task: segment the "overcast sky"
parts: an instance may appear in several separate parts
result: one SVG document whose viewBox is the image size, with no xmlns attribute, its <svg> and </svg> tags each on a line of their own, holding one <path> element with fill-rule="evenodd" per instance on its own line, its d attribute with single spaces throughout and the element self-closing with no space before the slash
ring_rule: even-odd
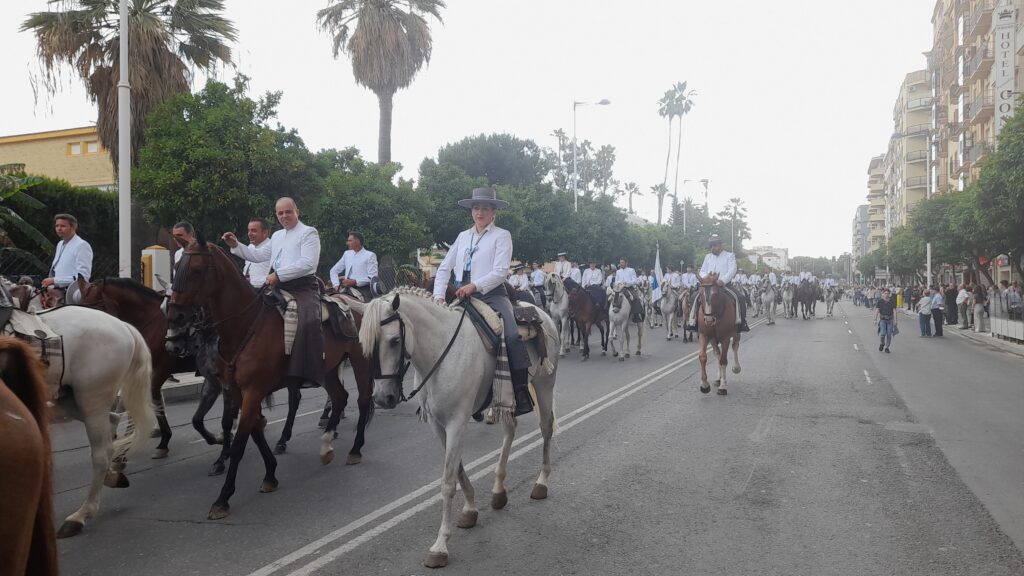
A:
<svg viewBox="0 0 1024 576">
<path fill-rule="evenodd" d="M 719 209 L 730 197 L 741 197 L 748 207 L 754 243 L 790 248 L 790 255 L 833 256 L 850 250 L 851 222 L 857 205 L 864 203 L 869 158 L 884 151 L 893 128 L 892 109 L 904 74 L 925 67 L 923 52 L 930 48 L 932 0 L 740 0 L 729 3 L 703 0 L 632 0 L 625 2 L 589 0 L 447 0 L 443 24 L 433 23 L 434 57 L 409 88 L 395 96 L 392 159 L 404 165 L 403 176 L 414 177 L 420 162 L 444 144 L 477 133 L 508 132 L 554 148 L 553 130 L 560 127 L 571 133 L 573 100 L 611 99 L 611 106 L 578 109 L 578 138 L 616 146 L 616 178 L 637 182 L 643 191 L 662 181 L 666 151 L 667 122 L 657 115 L 657 100 L 675 81 L 686 80 L 698 93 L 693 111 L 684 120 L 681 178 L 710 178 L 711 211 Z M 315 28 L 315 13 L 327 0 L 227 0 L 227 14 L 241 31 L 235 54 L 238 69 L 252 78 L 253 91 L 283 90 L 279 121 L 297 129 L 311 149 L 356 145 L 369 160 L 376 160 L 378 109 L 375 94 L 354 84 L 348 60 L 332 60 L 329 38 Z M 77 81 L 67 81 L 61 95 L 36 101 L 28 77 L 37 69 L 32 36 L 16 31 L 27 13 L 46 8 L 46 0 L 4 0 L 0 5 L 0 53 L 4 54 L 4 88 L 0 93 L 0 135 L 66 128 L 95 123 L 96 112 Z M 656 216 L 656 202 L 650 195 L 633 200 L 636 210 L 652 221 Z M 702 188 L 694 182 L 682 190 L 697 197 Z"/>
</svg>

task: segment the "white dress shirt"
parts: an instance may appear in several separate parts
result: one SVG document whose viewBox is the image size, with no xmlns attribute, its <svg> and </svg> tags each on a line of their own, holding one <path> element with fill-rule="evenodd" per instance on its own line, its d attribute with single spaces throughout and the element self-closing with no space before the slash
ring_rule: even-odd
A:
<svg viewBox="0 0 1024 576">
<path fill-rule="evenodd" d="M 698 281 L 695 273 L 688 272 L 681 275 L 682 285 L 688 288 L 698 286 Z"/>
<path fill-rule="evenodd" d="M 520 290 L 529 290 L 529 281 L 528 277 L 524 274 L 516 273 L 509 278 L 510 283 L 515 289 Z"/>
<path fill-rule="evenodd" d="M 545 274 L 542 269 L 538 269 L 531 272 L 530 277 L 530 281 L 532 286 L 536 288 L 543 288 L 545 278 Z"/>
<path fill-rule="evenodd" d="M 769 282 L 773 285 L 777 284 L 777 277 L 775 273 L 771 271 L 768 275 Z"/>
<path fill-rule="evenodd" d="M 578 284 L 581 284 L 582 277 L 582 273 L 578 267 L 571 267 L 567 277 L 573 280 Z"/>
<path fill-rule="evenodd" d="M 632 267 L 627 267 L 616 270 L 614 277 L 614 284 L 622 283 L 627 287 L 631 287 L 635 285 L 637 280 L 637 276 L 635 271 Z"/>
<path fill-rule="evenodd" d="M 56 247 L 54 259 L 50 271 L 50 275 L 54 280 L 54 284 L 60 288 L 65 288 L 70 284 L 76 281 L 79 273 L 88 281 L 91 276 L 93 253 L 91 246 L 77 234 L 66 242 L 62 240 Z"/>
<path fill-rule="evenodd" d="M 342 257 L 330 270 L 328 279 L 333 286 L 340 286 L 340 280 L 339 276 L 343 276 L 347 279 L 356 280 L 357 286 L 364 287 L 369 285 L 371 280 L 378 274 L 378 264 L 376 254 L 369 250 L 363 248 L 358 251 L 348 250 L 344 252 Z"/>
<path fill-rule="evenodd" d="M 553 265 L 553 272 L 562 278 L 568 277 L 569 271 L 571 268 L 570 262 L 566 261 L 556 261 Z"/>
<path fill-rule="evenodd" d="M 496 226 L 493 222 L 479 234 L 474 227 L 460 233 L 455 242 L 451 245 L 445 258 L 437 270 L 434 292 L 435 299 L 443 300 L 450 278 L 454 277 L 461 284 L 466 262 L 469 257 L 471 280 L 481 294 L 485 294 L 502 284 L 506 279 L 511 262 L 512 240 L 509 231 Z"/>
<path fill-rule="evenodd" d="M 589 268 L 582 272 L 582 280 L 580 283 L 584 288 L 592 285 L 596 285 L 600 286 L 604 280 L 604 276 L 600 269 L 595 268 L 593 269 Z"/>
<path fill-rule="evenodd" d="M 725 284 L 727 284 L 736 276 L 737 272 L 736 262 L 734 254 L 724 250 L 716 256 L 713 252 L 709 252 L 705 257 L 700 272 L 700 276 L 705 277 L 710 274 L 715 273 L 719 275 L 719 280 Z"/>
<path fill-rule="evenodd" d="M 270 266 L 269 261 L 263 262 L 252 262 L 247 260 L 243 268 L 243 276 L 247 277 L 250 283 L 255 288 L 261 288 L 265 283 L 266 278 L 269 274 Z M 269 246 L 271 239 L 268 237 L 262 242 L 255 245 L 256 250 Z M 240 256 L 234 247 L 230 252 Z"/>
<path fill-rule="evenodd" d="M 268 262 L 271 270 L 276 273 L 280 282 L 286 282 L 299 278 L 315 274 L 319 261 L 321 245 L 317 230 L 299 221 L 291 230 L 285 229 L 276 231 L 271 237 L 269 243 L 264 243 L 256 247 L 239 243 L 230 251 L 250 262 Z"/>
<path fill-rule="evenodd" d="M 673 272 L 665 278 L 670 287 L 677 289 L 683 287 L 683 279 L 681 274 Z"/>
<path fill-rule="evenodd" d="M 738 284 L 744 285 L 748 283 L 748 278 L 744 272 L 738 272 L 734 278 Z"/>
</svg>

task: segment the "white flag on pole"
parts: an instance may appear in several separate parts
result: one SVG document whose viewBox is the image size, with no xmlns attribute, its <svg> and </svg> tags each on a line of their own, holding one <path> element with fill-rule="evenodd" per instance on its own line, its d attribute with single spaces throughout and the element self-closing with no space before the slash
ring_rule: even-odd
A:
<svg viewBox="0 0 1024 576">
<path fill-rule="evenodd" d="M 660 244 L 657 249 L 655 265 L 654 276 L 651 280 L 652 292 L 652 302 L 656 302 L 661 299 L 662 295 L 663 277 L 663 271 L 660 262 Z"/>
</svg>

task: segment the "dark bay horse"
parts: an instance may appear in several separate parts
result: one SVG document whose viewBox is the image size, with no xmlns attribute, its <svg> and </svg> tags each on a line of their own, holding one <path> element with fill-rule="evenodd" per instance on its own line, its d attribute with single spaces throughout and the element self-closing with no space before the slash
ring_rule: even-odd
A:
<svg viewBox="0 0 1024 576">
<path fill-rule="evenodd" d="M 49 435 L 50 412 L 47 407 L 48 388 L 44 378 L 45 370 L 31 349 L 19 340 L 5 336 L 0 338 L 0 420 L 0 526 L 0 575 L 54 576 L 58 574 L 56 539 L 53 520 L 51 450 Z"/>
<path fill-rule="evenodd" d="M 814 308 L 817 296 L 815 287 L 805 280 L 801 282 L 796 291 L 796 296 L 794 300 L 794 309 L 798 301 L 799 304 L 801 317 L 805 320 L 814 315 Z M 794 316 L 796 311 L 794 310 Z"/>
<path fill-rule="evenodd" d="M 266 303 L 262 295 L 255 291 L 223 250 L 200 237 L 186 247 L 175 272 L 175 287 L 168 307 L 169 337 L 187 328 L 195 308 L 205 308 L 220 338 L 218 372 L 222 379 L 240 398 L 241 410 L 237 432 L 232 441 L 230 463 L 221 492 L 208 514 L 208 519 L 222 519 L 229 515 L 229 499 L 234 493 L 238 468 L 250 436 L 256 444 L 265 464 L 265 473 L 260 492 L 275 491 L 279 484 L 275 474 L 277 462 L 264 434 L 265 421 L 261 412 L 261 403 L 268 394 L 285 386 L 298 385 L 286 378 L 287 358 L 284 352 L 284 322 L 274 305 Z M 348 463 L 360 462 L 365 427 L 372 415 L 372 386 L 368 362 L 358 341 L 338 338 L 329 328 L 323 331 L 325 356 L 324 373 L 325 388 L 331 400 L 332 412 L 321 440 L 320 458 L 323 465 L 333 461 L 333 439 L 346 398 L 337 370 L 345 359 L 350 359 L 359 390 L 359 420 L 355 442 L 349 454 Z"/>
<path fill-rule="evenodd" d="M 598 307 L 584 289 L 570 290 L 569 303 L 570 315 L 579 329 L 582 346 L 581 354 L 583 360 L 589 359 L 590 354 L 589 339 L 592 327 L 597 326 L 601 336 L 602 356 L 607 354 L 610 327 L 607 308 Z"/>
<path fill-rule="evenodd" d="M 741 370 L 738 357 L 738 350 L 740 342 L 740 334 L 737 330 L 735 305 L 727 294 L 717 286 L 718 276 L 713 274 L 705 278 L 697 277 L 701 284 L 696 321 L 699 335 L 698 349 L 701 368 L 701 381 L 700 392 L 705 393 L 710 392 L 706 366 L 708 358 L 706 346 L 710 343 L 718 359 L 719 369 L 719 377 L 716 383 L 718 395 L 727 395 L 726 369 L 728 364 L 728 351 L 731 346 L 736 364 L 733 368 L 733 373 L 739 374 Z"/>
</svg>

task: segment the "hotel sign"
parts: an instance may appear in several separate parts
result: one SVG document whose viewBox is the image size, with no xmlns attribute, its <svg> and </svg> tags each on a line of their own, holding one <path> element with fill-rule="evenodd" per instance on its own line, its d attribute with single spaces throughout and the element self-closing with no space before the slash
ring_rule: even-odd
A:
<svg viewBox="0 0 1024 576">
<path fill-rule="evenodd" d="M 1013 0 L 998 0 L 998 4 L 995 9 L 992 24 L 992 36 L 994 40 L 994 52 L 995 62 L 992 71 L 995 113 L 995 120 L 994 132 L 998 135 L 1004 125 L 1014 113 L 1016 99 L 1015 88 L 1015 63 L 1016 41 L 1015 37 L 1016 21 L 1016 11 Z"/>
</svg>

